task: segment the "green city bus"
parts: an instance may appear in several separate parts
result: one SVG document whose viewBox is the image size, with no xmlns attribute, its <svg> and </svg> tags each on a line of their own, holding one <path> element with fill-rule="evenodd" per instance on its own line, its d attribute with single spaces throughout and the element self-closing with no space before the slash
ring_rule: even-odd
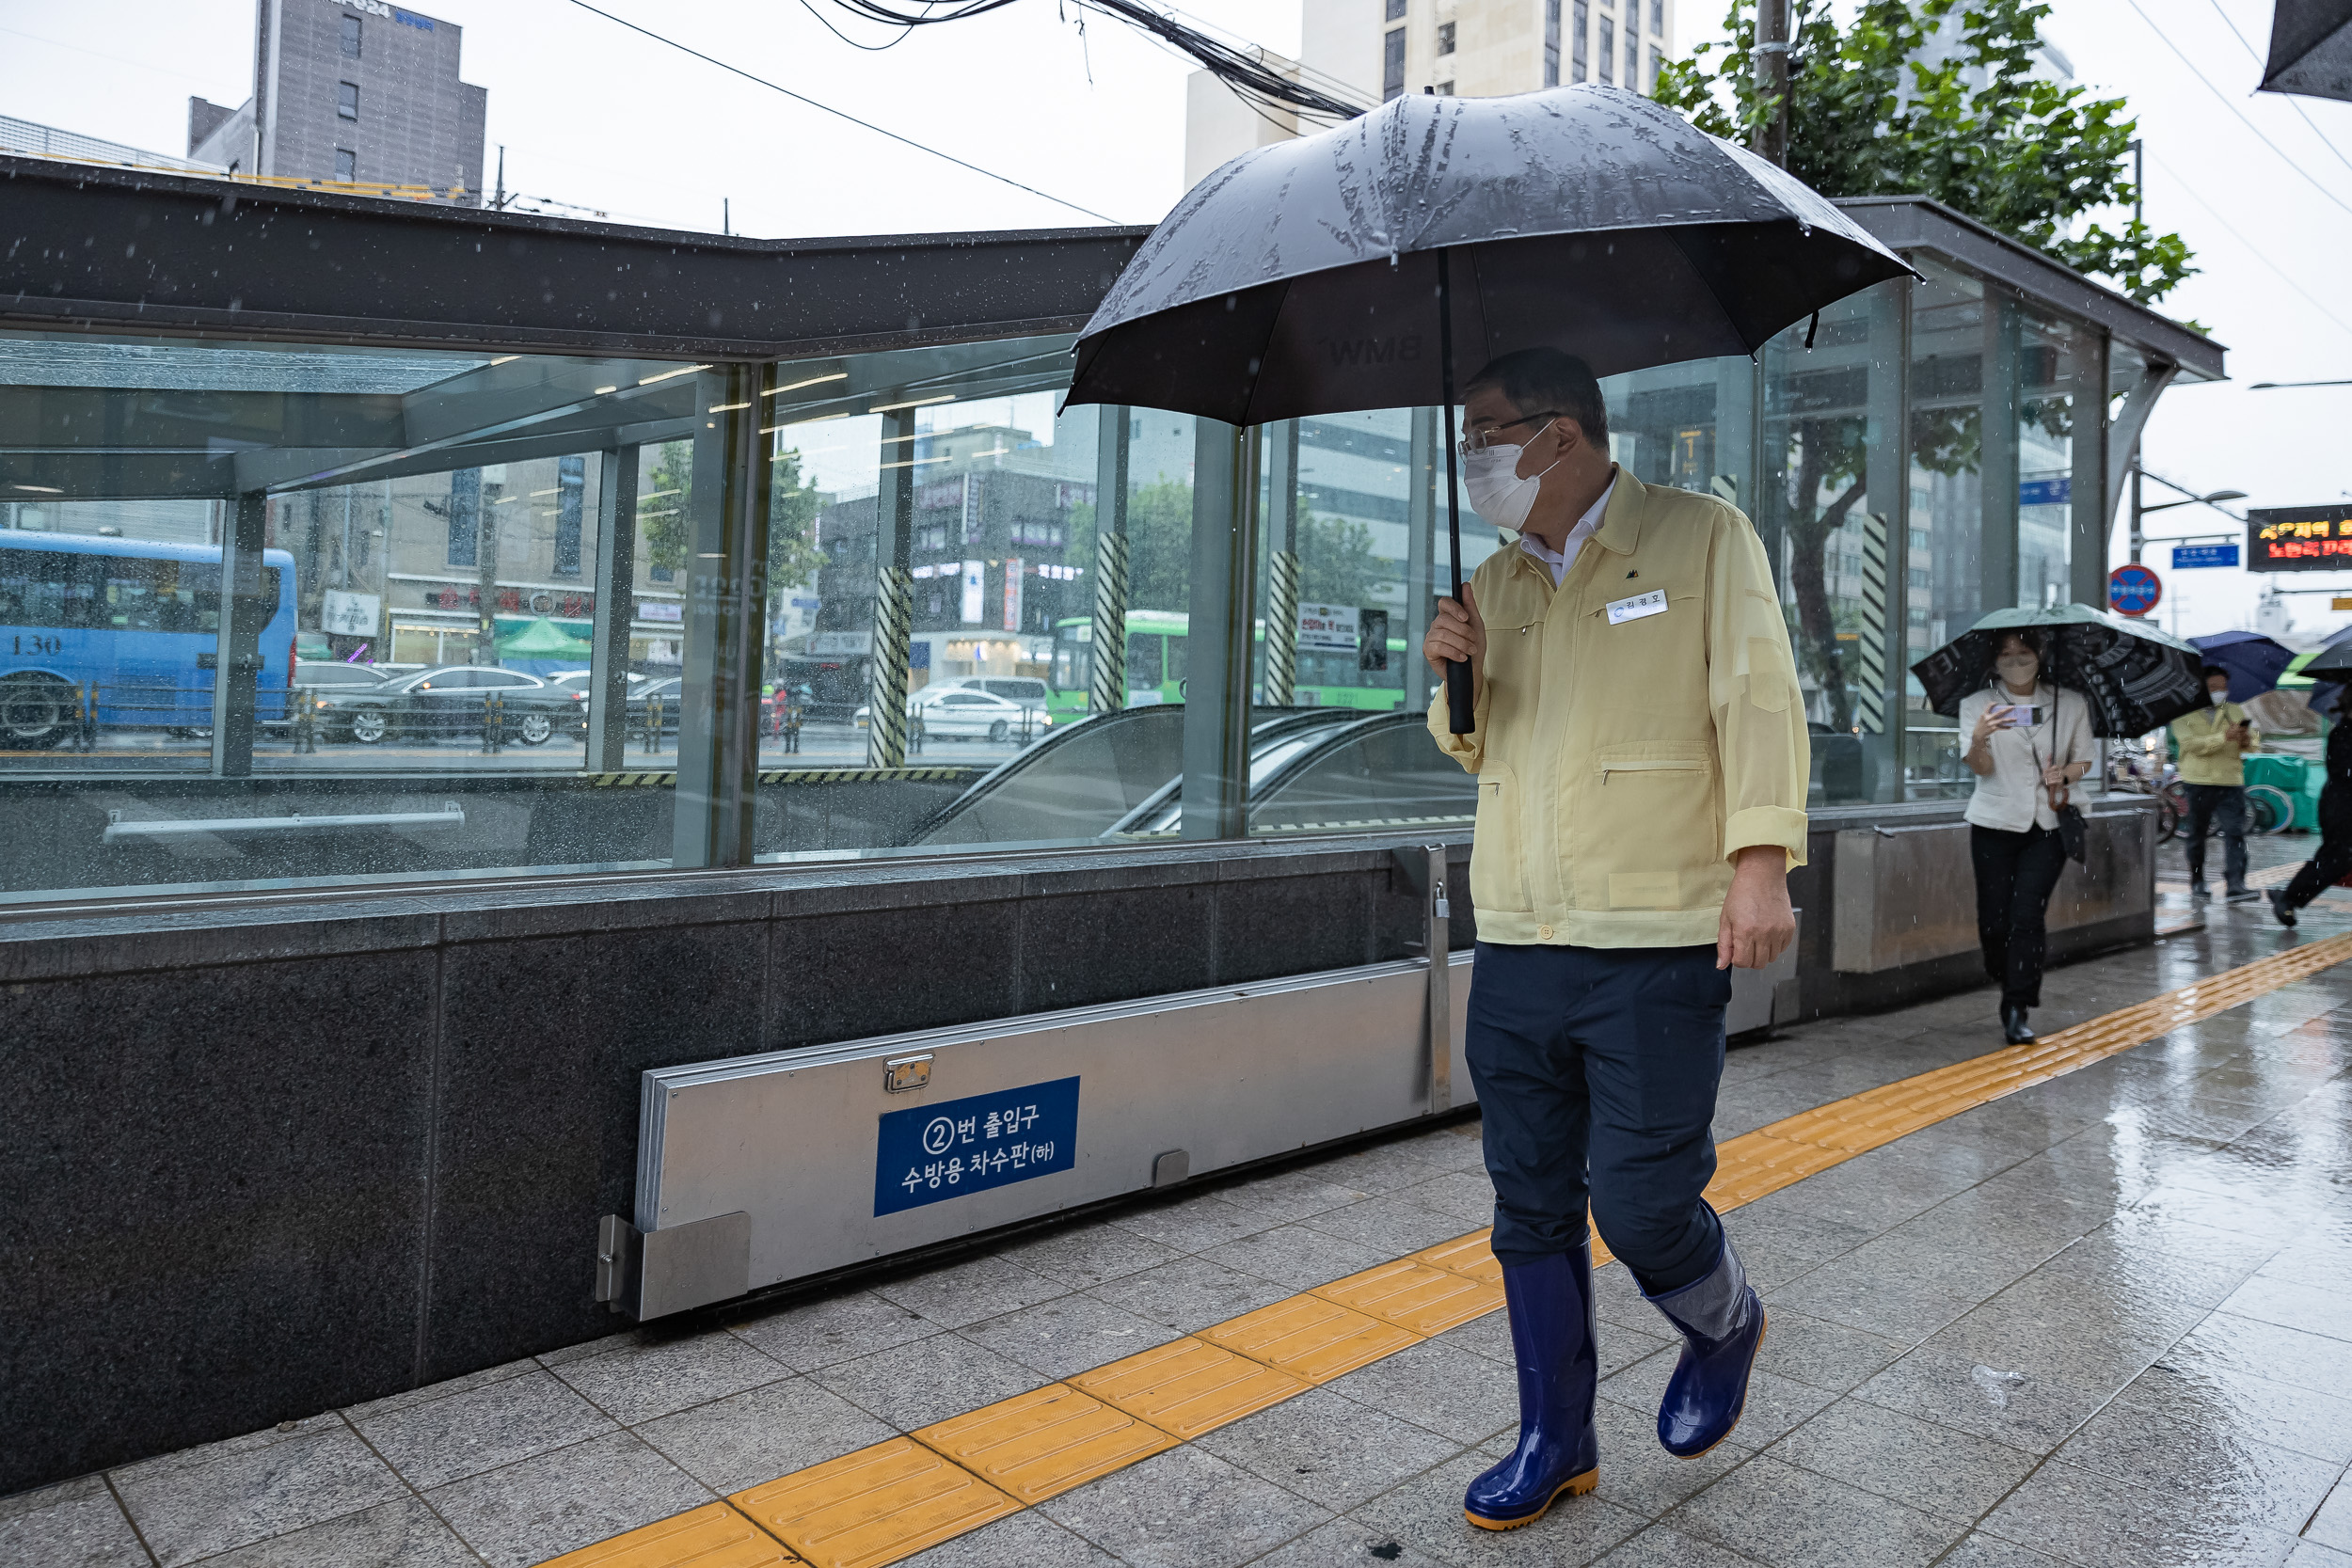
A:
<svg viewBox="0 0 2352 1568">
<path fill-rule="evenodd" d="M 1295 705 L 1349 706 L 1373 711 L 1394 710 L 1403 705 L 1406 643 L 1400 637 L 1387 639 L 1386 670 L 1362 671 L 1358 653 L 1302 649 L 1296 656 Z M 1186 613 L 1136 609 L 1126 620 L 1126 679 L 1128 706 L 1183 702 L 1186 673 Z M 1056 624 L 1048 711 L 1058 722 L 1085 716 L 1091 679 L 1091 618 L 1064 619 Z M 1253 688 L 1263 688 L 1263 625 L 1261 620 L 1254 630 Z"/>
</svg>

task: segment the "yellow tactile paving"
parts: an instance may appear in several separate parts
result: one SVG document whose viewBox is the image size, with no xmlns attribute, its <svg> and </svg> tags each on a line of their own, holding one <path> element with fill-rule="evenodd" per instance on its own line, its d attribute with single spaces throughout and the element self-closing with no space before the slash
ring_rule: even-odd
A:
<svg viewBox="0 0 2352 1568">
<path fill-rule="evenodd" d="M 714 1503 L 635 1529 L 543 1563 L 540 1568 L 789 1568 L 803 1561 L 726 1503 Z"/>
<path fill-rule="evenodd" d="M 816 1568 L 879 1568 L 1019 1510 L 1022 1503 L 911 1438 L 899 1437 L 734 1495 L 730 1501 Z"/>
<path fill-rule="evenodd" d="M 1314 1290 L 1311 1293 L 1425 1338 L 1501 1308 L 1504 1299 L 1501 1289 L 1410 1259 L 1383 1264 Z"/>
<path fill-rule="evenodd" d="M 1056 1384 L 916 1431 L 913 1435 L 1025 1504 L 1038 1502 L 1174 1446 L 1178 1438 L 1066 1384 Z"/>
<path fill-rule="evenodd" d="M 818 1568 L 882 1568 L 1025 1506 L 1294 1396 L 1438 1332 L 1500 1303 L 1500 1271 L 1483 1229 L 1057 1384 L 922 1430 L 923 1443 L 901 1437 L 734 1496 L 735 1509 L 713 1504 L 555 1560 L 562 1568 L 757 1568 L 807 1562 Z M 1731 1210 L 1976 1106 L 2060 1076 L 2352 958 L 2352 933 L 2311 942 L 2046 1037 L 2031 1046 L 1992 1053 L 1803 1113 L 1722 1145 L 1709 1201 Z M 1613 1261 L 1608 1247 L 1594 1237 L 1594 1265 Z"/>
<path fill-rule="evenodd" d="M 2352 958 L 2352 933 L 2309 942 L 2040 1038 L 2031 1045 L 1999 1051 L 1861 1093 L 1777 1122 L 1720 1146 L 1718 1173 L 1707 1195 L 1718 1210 L 1733 1209 L 1908 1134 L 2036 1084 L 2043 1083 L 2245 1003 Z"/>
<path fill-rule="evenodd" d="M 1189 1337 L 1114 1362 L 1070 1380 L 1080 1390 L 1115 1405 L 1177 1438 L 1189 1439 L 1306 1391 L 1311 1385 L 1300 1378 L 1272 1369 L 1223 1348 Z"/>
<path fill-rule="evenodd" d="M 1489 1246 L 1490 1227 L 1423 1250 L 1413 1255 L 1415 1260 L 1490 1285 L 1501 1285 L 1502 1270 Z"/>
<path fill-rule="evenodd" d="M 1328 1381 L 1420 1340 L 1421 1336 L 1315 1295 L 1299 1295 L 1201 1331 L 1200 1338 L 1313 1383 Z"/>
</svg>

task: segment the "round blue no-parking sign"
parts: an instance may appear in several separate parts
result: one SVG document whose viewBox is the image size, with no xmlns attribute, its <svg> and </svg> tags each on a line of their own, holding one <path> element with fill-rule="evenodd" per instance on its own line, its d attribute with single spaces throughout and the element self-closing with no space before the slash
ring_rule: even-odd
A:
<svg viewBox="0 0 2352 1568">
<path fill-rule="evenodd" d="M 2154 570 L 2141 563 L 2130 562 L 2116 568 L 2110 573 L 2109 587 L 2110 605 L 2115 611 L 2127 616 L 2142 616 L 2153 610 L 2163 596 L 2161 581 Z"/>
</svg>

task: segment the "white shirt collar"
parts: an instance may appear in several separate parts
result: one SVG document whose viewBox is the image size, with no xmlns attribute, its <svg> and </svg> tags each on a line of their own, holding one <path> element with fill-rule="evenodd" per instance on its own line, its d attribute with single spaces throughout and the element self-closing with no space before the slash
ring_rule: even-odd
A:
<svg viewBox="0 0 2352 1568">
<path fill-rule="evenodd" d="M 1546 547 L 1534 536 L 1521 532 L 1519 548 L 1547 568 L 1556 588 L 1561 584 L 1585 541 L 1597 531 L 1616 480 L 1613 467 L 1612 480 L 1565 537 L 1562 551 L 1556 554 Z"/>
</svg>

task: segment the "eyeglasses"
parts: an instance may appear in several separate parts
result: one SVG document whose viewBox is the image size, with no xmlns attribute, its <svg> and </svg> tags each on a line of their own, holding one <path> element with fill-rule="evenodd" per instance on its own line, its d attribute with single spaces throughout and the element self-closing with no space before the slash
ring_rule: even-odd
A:
<svg viewBox="0 0 2352 1568">
<path fill-rule="evenodd" d="M 1501 433 L 1519 425 L 1531 424 L 1563 417 L 1558 411 L 1545 410 L 1534 415 L 1468 430 L 1457 443 L 1457 450 L 1464 458 L 1495 444 Z"/>
</svg>

